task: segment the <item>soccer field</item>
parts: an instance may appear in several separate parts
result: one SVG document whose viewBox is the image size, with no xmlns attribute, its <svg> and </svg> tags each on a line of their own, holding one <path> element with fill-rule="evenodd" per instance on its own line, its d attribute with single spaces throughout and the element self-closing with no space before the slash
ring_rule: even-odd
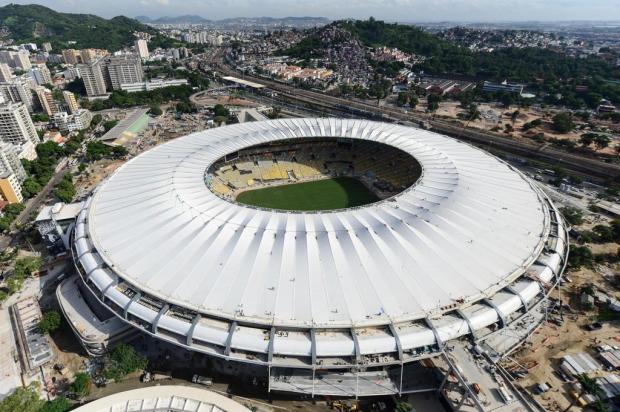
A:
<svg viewBox="0 0 620 412">
<path fill-rule="evenodd" d="M 241 193 L 236 199 L 237 202 L 249 205 L 276 209 L 300 211 L 315 211 L 339 209 L 358 206 L 374 202 L 380 199 L 357 179 L 347 177 L 335 178 L 252 190 Z"/>
</svg>

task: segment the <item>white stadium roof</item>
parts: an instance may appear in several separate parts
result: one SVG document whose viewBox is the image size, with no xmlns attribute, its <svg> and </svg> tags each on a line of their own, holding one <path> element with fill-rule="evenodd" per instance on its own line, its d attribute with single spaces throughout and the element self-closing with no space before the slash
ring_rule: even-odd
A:
<svg viewBox="0 0 620 412">
<path fill-rule="evenodd" d="M 444 136 L 427 131 L 371 121 L 326 118 L 322 119 L 291 119 L 247 123 L 203 131 L 163 144 L 129 161 L 98 188 L 88 205 L 85 230 L 95 251 L 114 273 L 135 287 L 162 300 L 212 316 L 254 324 L 313 328 L 350 327 L 392 324 L 445 312 L 447 307 L 469 303 L 490 297 L 522 276 L 540 255 L 550 232 L 549 212 L 542 194 L 533 184 L 510 166 L 483 151 Z M 392 145 L 412 155 L 422 165 L 422 176 L 414 186 L 387 200 L 357 208 L 326 212 L 285 212 L 253 208 L 222 199 L 210 191 L 204 181 L 207 168 L 223 156 L 246 147 L 276 140 L 323 136 L 365 139 Z M 76 236 L 77 251 L 89 255 Z"/>
</svg>

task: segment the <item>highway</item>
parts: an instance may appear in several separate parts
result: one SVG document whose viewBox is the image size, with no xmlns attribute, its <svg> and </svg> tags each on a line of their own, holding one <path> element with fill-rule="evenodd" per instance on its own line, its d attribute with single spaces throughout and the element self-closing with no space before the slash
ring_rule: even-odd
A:
<svg viewBox="0 0 620 412">
<path fill-rule="evenodd" d="M 336 97 L 315 91 L 299 89 L 281 82 L 244 74 L 218 61 L 222 53 L 220 52 L 210 58 L 207 62 L 224 75 L 240 77 L 266 86 L 277 93 L 273 100 L 289 102 L 294 101 L 305 104 L 316 110 L 322 110 L 327 113 L 347 113 L 356 117 L 378 119 L 416 125 L 423 123 L 427 125 L 431 130 L 452 136 L 479 146 L 487 150 L 504 152 L 522 157 L 541 161 L 553 165 L 559 165 L 572 172 L 592 177 L 598 180 L 620 180 L 620 165 L 609 163 L 581 154 L 575 154 L 560 150 L 548 145 L 533 142 L 519 141 L 497 134 L 476 129 L 467 128 L 443 119 L 438 119 L 418 114 L 407 113 L 402 110 L 386 107 L 379 107 L 366 102 Z"/>
</svg>

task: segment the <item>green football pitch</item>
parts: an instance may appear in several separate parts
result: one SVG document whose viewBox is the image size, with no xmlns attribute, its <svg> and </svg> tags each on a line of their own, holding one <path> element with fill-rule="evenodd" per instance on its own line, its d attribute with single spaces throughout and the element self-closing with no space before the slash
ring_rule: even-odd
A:
<svg viewBox="0 0 620 412">
<path fill-rule="evenodd" d="M 363 205 L 377 201 L 378 197 L 359 181 L 349 176 L 329 179 L 271 187 L 247 191 L 242 193 L 236 198 L 237 202 L 248 205 L 276 209 L 298 211 L 318 211 L 340 209 Z"/>
</svg>

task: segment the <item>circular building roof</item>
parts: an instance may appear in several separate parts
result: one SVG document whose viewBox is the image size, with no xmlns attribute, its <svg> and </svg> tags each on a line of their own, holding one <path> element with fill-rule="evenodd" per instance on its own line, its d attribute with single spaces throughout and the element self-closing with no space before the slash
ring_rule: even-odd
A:
<svg viewBox="0 0 620 412">
<path fill-rule="evenodd" d="M 161 145 L 129 161 L 97 189 L 87 212 L 88 233 L 99 255 L 114 272 L 137 288 L 160 299 L 213 316 L 265 325 L 311 327 L 346 327 L 383 324 L 421 318 L 448 308 L 489 297 L 523 274 L 541 252 L 549 231 L 543 200 L 527 179 L 503 162 L 485 152 L 442 135 L 403 126 L 359 120 L 337 119 L 291 119 L 240 124 L 203 131 Z M 422 165 L 422 175 L 413 186 L 389 199 L 358 208 L 323 212 L 287 212 L 252 208 L 225 200 L 212 193 L 205 183 L 205 171 L 218 159 L 239 149 L 276 140 L 319 136 L 366 139 L 392 145 L 412 155 Z"/>
<path fill-rule="evenodd" d="M 98 399 L 76 409 L 75 412 L 145 412 L 168 411 L 186 412 L 203 411 L 244 412 L 251 411 L 235 401 L 224 396 L 208 390 L 193 387 L 177 385 L 157 385 L 117 393 Z"/>
</svg>

